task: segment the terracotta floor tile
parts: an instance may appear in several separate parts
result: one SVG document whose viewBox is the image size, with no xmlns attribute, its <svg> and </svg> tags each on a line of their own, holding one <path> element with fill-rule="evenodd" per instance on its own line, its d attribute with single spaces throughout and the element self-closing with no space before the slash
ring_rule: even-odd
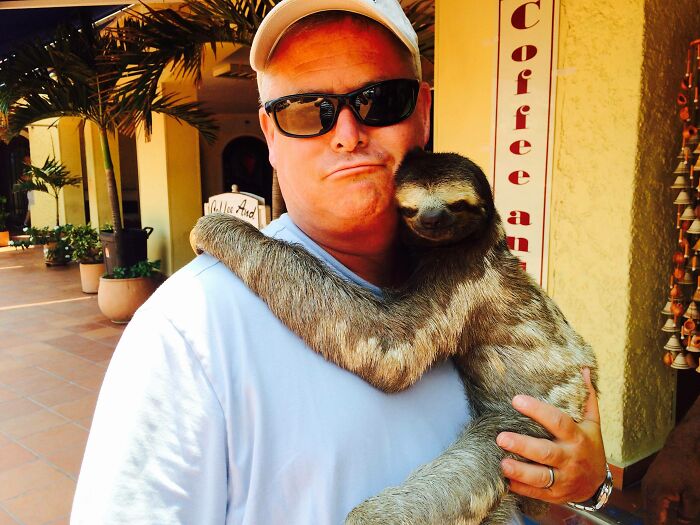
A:
<svg viewBox="0 0 700 525">
<path fill-rule="evenodd" d="M 20 416 L 2 421 L 0 421 L 0 431 L 14 439 L 16 439 L 47 430 L 47 429 L 62 425 L 68 422 L 67 418 L 42 409 L 27 415 Z"/>
<path fill-rule="evenodd" d="M 35 452 L 43 455 L 47 455 L 57 450 L 71 446 L 81 447 L 84 449 L 87 438 L 88 432 L 74 424 L 70 423 L 43 431 L 18 440 L 18 442 Z"/>
<path fill-rule="evenodd" d="M 21 395 L 12 390 L 4 387 L 0 387 L 0 403 L 11 400 L 16 399 Z"/>
<path fill-rule="evenodd" d="M 69 525 L 69 517 L 65 517 L 57 520 L 48 522 L 43 525 Z"/>
<path fill-rule="evenodd" d="M 79 378 L 95 375 L 95 376 L 104 375 L 105 370 L 101 367 L 93 363 L 83 359 L 83 363 L 71 367 L 59 366 L 54 366 L 52 372 L 72 382 Z"/>
<path fill-rule="evenodd" d="M 47 455 L 46 459 L 61 469 L 61 470 L 77 479 L 80 469 L 84 454 L 84 450 L 74 446 L 57 450 Z"/>
<path fill-rule="evenodd" d="M 30 355 L 39 353 L 52 352 L 56 350 L 54 348 L 42 342 L 34 341 L 8 348 L 4 351 L 11 355 L 24 361 L 24 358 Z"/>
<path fill-rule="evenodd" d="M 0 422 L 11 419 L 18 416 L 23 416 L 42 409 L 41 406 L 31 401 L 21 398 L 0 403 Z"/>
<path fill-rule="evenodd" d="M 20 524 L 7 514 L 4 510 L 0 509 L 0 525 L 20 525 Z"/>
<path fill-rule="evenodd" d="M 107 338 L 115 337 L 120 337 L 123 331 L 123 329 L 112 327 L 106 327 L 102 326 L 94 330 L 80 334 L 84 337 L 97 340 L 101 340 Z"/>
<path fill-rule="evenodd" d="M 84 359 L 86 359 L 96 363 L 111 359 L 114 348 L 95 341 L 92 346 L 78 349 L 71 351 L 72 354 Z"/>
<path fill-rule="evenodd" d="M 15 498 L 4 501 L 3 505 L 13 514 L 17 516 L 26 525 L 43 525 L 48 522 L 64 518 L 69 515 L 75 490 L 75 482 L 67 478 L 65 481 L 61 480 L 47 487 L 31 491 Z"/>
<path fill-rule="evenodd" d="M 93 415 L 89 417 L 78 420 L 75 420 L 73 423 L 89 431 L 92 423 Z"/>
<path fill-rule="evenodd" d="M 96 322 L 86 322 L 82 322 L 69 325 L 64 323 L 64 327 L 69 330 L 77 334 L 83 335 L 84 332 L 88 332 L 98 330 L 104 326 Z"/>
<path fill-rule="evenodd" d="M 30 335 L 29 338 L 34 341 L 45 341 L 62 337 L 67 336 L 73 333 L 64 329 L 57 328 L 51 330 L 41 331 Z"/>
<path fill-rule="evenodd" d="M 9 386 L 21 395 L 28 396 L 51 389 L 56 388 L 66 383 L 64 382 L 66 381 L 58 377 L 53 374 L 40 369 L 36 368 L 34 373 L 30 376 L 23 378 L 23 380 Z"/>
<path fill-rule="evenodd" d="M 69 478 L 64 474 L 40 460 L 37 460 L 0 473 L 0 501 L 2 501 L 16 497 L 26 493 L 32 490 L 38 489 Z"/>
<path fill-rule="evenodd" d="M 92 340 L 77 334 L 71 333 L 70 335 L 53 339 L 45 340 L 46 343 L 60 349 L 70 351 L 71 349 L 89 346 L 93 343 Z"/>
<path fill-rule="evenodd" d="M 91 390 L 70 383 L 66 383 L 61 386 L 31 395 L 30 399 L 45 406 L 52 407 L 64 403 L 74 401 L 92 393 Z"/>
<path fill-rule="evenodd" d="M 99 376 L 93 376 L 79 377 L 72 380 L 72 382 L 91 390 L 95 392 L 99 392 L 104 378 L 104 373 Z"/>
<path fill-rule="evenodd" d="M 6 437 L 4 434 L 0 433 L 0 447 L 4 446 L 12 442 L 9 438 L 10 437 Z"/>
<path fill-rule="evenodd" d="M 53 409 L 65 417 L 72 420 L 77 420 L 89 417 L 94 413 L 97 397 L 95 392 L 76 400 L 54 406 Z"/>
<path fill-rule="evenodd" d="M 24 448 L 14 443 L 10 443 L 0 447 L 0 472 L 11 469 L 23 464 L 27 463 L 36 459 L 36 455 L 30 452 Z"/>
</svg>

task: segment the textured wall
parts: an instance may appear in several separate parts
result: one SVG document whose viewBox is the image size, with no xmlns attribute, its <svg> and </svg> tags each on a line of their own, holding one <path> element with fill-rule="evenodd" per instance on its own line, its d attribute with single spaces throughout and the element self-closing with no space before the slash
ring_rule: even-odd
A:
<svg viewBox="0 0 700 525">
<path fill-rule="evenodd" d="M 552 209 L 548 289 L 574 326 L 593 346 L 601 364 L 600 403 L 606 451 L 612 463 L 624 467 L 660 448 L 672 423 L 675 372 L 661 366 L 663 340 L 661 310 L 666 292 L 665 283 L 675 242 L 670 170 L 680 146 L 680 123 L 675 114 L 675 99 L 684 66 L 684 49 L 689 41 L 700 36 L 700 10 L 696 0 L 680 0 L 670 3 L 659 0 L 560 0 L 560 18 L 554 143 Z M 493 127 L 497 18 L 497 2 L 489 6 L 478 0 L 436 0 L 435 136 L 437 150 L 452 150 L 467 154 L 489 169 Z"/>
<path fill-rule="evenodd" d="M 550 252 L 550 292 L 574 324 L 595 348 L 601 365 L 603 427 L 608 457 L 621 467 L 642 458 L 659 448 L 672 424 L 674 373 L 660 365 L 662 341 L 660 314 L 674 241 L 669 169 L 678 150 L 680 124 L 675 115 L 675 95 L 684 67 L 684 50 L 700 20 L 696 2 L 628 1 L 604 0 L 593 3 L 583 0 L 562 0 L 560 23 L 558 91 L 552 226 Z"/>
<path fill-rule="evenodd" d="M 659 314 L 668 290 L 664 276 L 669 275 L 676 237 L 674 208 L 671 203 L 678 191 L 669 188 L 681 143 L 681 123 L 677 116 L 675 100 L 685 68 L 685 55 L 688 43 L 700 36 L 700 7 L 696 0 L 667 1 L 663 0 L 647 0 L 645 6 L 644 59 L 642 69 L 641 96 L 642 102 L 639 117 L 639 146 L 637 154 L 632 211 L 631 254 L 627 349 L 627 374 L 624 409 L 625 430 L 623 455 L 630 460 L 646 456 L 662 445 L 673 418 L 672 404 L 676 373 L 663 366 L 660 360 L 665 339 L 659 330 L 662 322 Z M 637 370 L 648 371 L 638 375 Z"/>
</svg>

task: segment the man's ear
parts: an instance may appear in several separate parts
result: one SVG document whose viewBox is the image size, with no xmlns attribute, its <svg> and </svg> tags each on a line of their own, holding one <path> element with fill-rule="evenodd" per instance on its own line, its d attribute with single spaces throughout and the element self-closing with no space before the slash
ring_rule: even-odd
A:
<svg viewBox="0 0 700 525">
<path fill-rule="evenodd" d="M 432 95 L 430 85 L 426 82 L 421 82 L 417 101 L 416 103 L 422 120 L 424 133 L 423 142 L 424 147 L 428 143 L 430 136 L 430 129 L 431 125 L 430 118 L 430 111 L 432 100 Z"/>
<path fill-rule="evenodd" d="M 259 112 L 259 122 L 267 143 L 269 160 L 270 164 L 276 169 L 275 160 L 275 153 L 274 143 L 276 136 L 276 127 L 271 117 L 267 113 L 263 107 L 260 107 Z"/>
</svg>

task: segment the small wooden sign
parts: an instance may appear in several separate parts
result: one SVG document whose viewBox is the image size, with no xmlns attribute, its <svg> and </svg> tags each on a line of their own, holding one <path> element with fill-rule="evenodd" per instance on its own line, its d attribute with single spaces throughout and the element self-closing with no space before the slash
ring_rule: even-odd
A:
<svg viewBox="0 0 700 525">
<path fill-rule="evenodd" d="M 207 215 L 213 213 L 225 213 L 236 217 L 250 223 L 260 229 L 264 227 L 270 222 L 268 209 L 263 198 L 253 194 L 242 192 L 236 193 L 227 193 L 211 196 L 208 201 L 204 205 L 204 214 Z"/>
</svg>

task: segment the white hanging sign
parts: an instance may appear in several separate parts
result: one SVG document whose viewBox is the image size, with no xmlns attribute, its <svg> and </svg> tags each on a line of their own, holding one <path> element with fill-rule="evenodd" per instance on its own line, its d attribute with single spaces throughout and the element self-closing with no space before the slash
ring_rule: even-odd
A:
<svg viewBox="0 0 700 525">
<path fill-rule="evenodd" d="M 269 222 L 269 217 L 263 198 L 253 194 L 241 192 L 242 193 L 227 193 L 211 196 L 208 202 L 204 203 L 204 214 L 207 215 L 211 213 L 225 213 L 236 217 L 252 224 L 258 228 L 264 228 Z"/>
<path fill-rule="evenodd" d="M 496 205 L 503 220 L 510 249 L 521 259 L 523 268 L 530 273 L 541 286 L 546 287 L 551 186 L 551 175 L 555 98 L 555 79 L 558 36 L 558 0 L 499 0 L 498 58 L 496 92 L 496 112 L 494 142 L 494 170 L 491 181 Z"/>
</svg>

